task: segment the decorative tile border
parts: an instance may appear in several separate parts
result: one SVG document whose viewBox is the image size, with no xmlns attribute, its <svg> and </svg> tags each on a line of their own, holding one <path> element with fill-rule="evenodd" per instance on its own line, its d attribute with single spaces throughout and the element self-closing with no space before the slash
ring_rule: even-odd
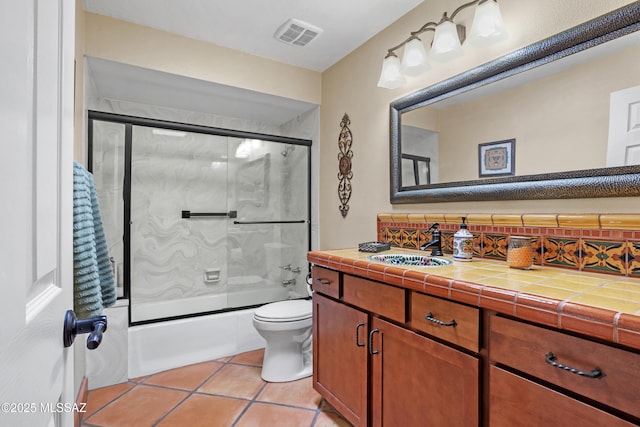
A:
<svg viewBox="0 0 640 427">
<path fill-rule="evenodd" d="M 431 239 L 425 230 L 433 223 L 438 221 L 441 232 L 443 253 L 452 253 L 453 234 L 459 229 L 460 217 L 467 216 L 468 229 L 474 235 L 474 257 L 498 260 L 506 260 L 508 242 L 511 235 L 534 237 L 534 264 L 551 266 L 575 270 L 602 273 L 640 278 L 640 214 L 473 214 L 455 213 L 433 214 L 395 214 L 379 214 L 377 222 L 378 240 L 387 242 L 396 247 L 416 249 Z"/>
</svg>

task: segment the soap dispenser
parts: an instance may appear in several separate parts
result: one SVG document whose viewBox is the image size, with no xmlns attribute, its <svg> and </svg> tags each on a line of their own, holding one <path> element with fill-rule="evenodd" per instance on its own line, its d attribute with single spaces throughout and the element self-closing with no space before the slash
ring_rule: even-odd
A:
<svg viewBox="0 0 640 427">
<path fill-rule="evenodd" d="M 466 217 L 461 217 L 462 223 L 459 230 L 454 234 L 453 245 L 453 259 L 459 261 L 471 261 L 473 254 L 473 235 L 467 228 Z"/>
</svg>

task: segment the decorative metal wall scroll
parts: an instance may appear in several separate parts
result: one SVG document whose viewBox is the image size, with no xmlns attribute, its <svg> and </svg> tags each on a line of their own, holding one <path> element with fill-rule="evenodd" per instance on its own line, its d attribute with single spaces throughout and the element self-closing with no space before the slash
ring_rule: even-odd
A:
<svg viewBox="0 0 640 427">
<path fill-rule="evenodd" d="M 340 151 L 338 155 L 339 165 L 339 170 L 338 177 L 339 181 L 338 190 L 338 195 L 341 203 L 339 209 L 343 217 L 347 215 L 349 208 L 347 204 L 351 196 L 352 189 L 350 182 L 353 176 L 351 160 L 353 156 L 353 152 L 351 151 L 352 139 L 352 134 L 349 128 L 350 122 L 349 116 L 345 113 L 340 123 L 341 130 L 338 141 L 338 146 Z"/>
</svg>

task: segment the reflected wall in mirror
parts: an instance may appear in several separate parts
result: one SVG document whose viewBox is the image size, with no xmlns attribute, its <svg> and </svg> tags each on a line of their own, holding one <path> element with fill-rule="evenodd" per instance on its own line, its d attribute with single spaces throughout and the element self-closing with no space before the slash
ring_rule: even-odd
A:
<svg viewBox="0 0 640 427">
<path fill-rule="evenodd" d="M 547 39 L 395 101 L 391 105 L 391 203 L 407 203 L 476 200 L 536 199 L 634 196 L 640 194 L 640 90 L 640 1 Z M 479 179 L 478 147 L 482 144 L 515 138 L 518 145 L 515 161 L 517 174 L 512 177 Z M 407 171 L 406 155 L 430 157 L 431 180 L 427 185 L 415 180 L 413 171 Z"/>
</svg>

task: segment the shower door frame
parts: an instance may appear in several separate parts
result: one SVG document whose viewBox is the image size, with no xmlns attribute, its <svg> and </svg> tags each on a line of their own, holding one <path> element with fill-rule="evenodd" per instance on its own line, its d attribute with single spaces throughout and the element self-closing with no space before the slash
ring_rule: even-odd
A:
<svg viewBox="0 0 640 427">
<path fill-rule="evenodd" d="M 88 110 L 88 117 L 87 124 L 88 132 L 87 169 L 93 174 L 93 120 L 123 124 L 125 126 L 124 161 L 123 204 L 124 211 L 123 230 L 123 296 L 117 299 L 129 299 L 131 288 L 131 187 L 133 126 L 140 126 L 177 131 L 189 132 L 220 136 L 260 140 L 308 147 L 307 166 L 307 185 L 308 191 L 307 216 L 307 235 L 308 243 L 307 251 L 311 251 L 311 225 L 312 221 L 311 190 L 311 152 L 312 140 L 303 139 L 221 128 L 178 122 L 133 116 L 121 114 Z M 129 300 L 128 309 L 128 318 L 129 326 L 133 326 L 201 316 L 212 314 L 246 309 L 252 307 L 235 307 L 219 310 L 159 318 L 133 322 L 131 320 L 131 300 Z M 310 267 L 308 263 L 307 268 L 310 273 Z"/>
</svg>

